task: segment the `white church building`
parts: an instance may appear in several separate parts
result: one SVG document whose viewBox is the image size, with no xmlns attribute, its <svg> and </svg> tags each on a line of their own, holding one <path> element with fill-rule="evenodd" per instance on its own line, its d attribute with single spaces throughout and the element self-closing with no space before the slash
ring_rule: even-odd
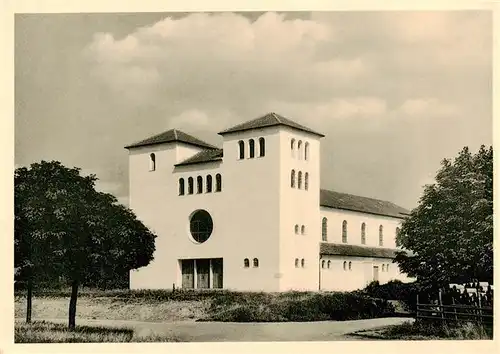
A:
<svg viewBox="0 0 500 354">
<path fill-rule="evenodd" d="M 390 202 L 321 189 L 320 180 L 320 141 L 325 136 L 273 112 L 262 117 L 230 128 L 219 133 L 223 138 L 222 148 L 218 148 L 180 131 L 173 129 L 127 146 L 129 157 L 130 208 L 157 235 L 154 259 L 148 266 L 130 272 L 130 285 L 132 289 L 201 288 L 219 288 L 244 291 L 331 290 L 345 291 L 362 288 L 374 279 L 382 283 L 392 279 L 409 280 L 393 261 L 397 249 L 396 238 L 400 225 L 408 211 Z"/>
</svg>

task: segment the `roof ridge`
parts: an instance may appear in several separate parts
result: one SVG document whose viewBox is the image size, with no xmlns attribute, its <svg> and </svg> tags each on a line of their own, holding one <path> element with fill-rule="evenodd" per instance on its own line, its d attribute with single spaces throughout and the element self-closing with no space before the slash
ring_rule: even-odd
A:
<svg viewBox="0 0 500 354">
<path fill-rule="evenodd" d="M 283 123 L 280 119 L 278 115 L 274 112 L 271 112 L 271 113 L 278 122 L 278 123 L 283 124 Z"/>
</svg>

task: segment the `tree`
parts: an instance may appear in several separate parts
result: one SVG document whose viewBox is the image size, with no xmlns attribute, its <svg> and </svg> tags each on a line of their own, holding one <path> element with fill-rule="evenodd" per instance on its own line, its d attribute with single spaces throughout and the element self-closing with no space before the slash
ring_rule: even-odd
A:
<svg viewBox="0 0 500 354">
<path fill-rule="evenodd" d="M 46 269 L 53 275 L 62 276 L 71 283 L 71 295 L 69 307 L 68 325 L 71 330 L 75 327 L 78 288 L 83 283 L 99 275 L 139 268 L 148 264 L 153 259 L 155 235 L 126 207 L 118 204 L 115 196 L 95 191 L 96 175 L 81 176 L 78 168 L 68 169 L 58 162 L 43 162 L 32 164 L 30 169 L 24 169 L 15 173 L 29 176 L 28 180 L 31 185 L 23 199 L 27 205 L 33 205 L 35 217 L 31 218 L 27 229 L 19 226 L 19 239 L 25 239 L 30 249 L 37 249 L 37 256 L 48 256 L 46 261 L 36 259 L 42 268 L 47 262 L 52 265 Z M 27 207 L 20 205 L 18 220 L 24 220 Z M 19 263 L 23 262 L 27 253 L 18 251 Z M 38 249 L 43 239 L 47 247 Z M 30 235 L 40 236 L 35 238 Z"/>
<path fill-rule="evenodd" d="M 401 270 L 413 277 L 426 288 L 437 288 L 454 282 L 461 283 L 475 280 L 492 282 L 493 276 L 493 152 L 492 147 L 481 146 L 477 154 L 472 155 L 466 146 L 453 161 L 443 159 L 441 168 L 437 173 L 434 184 L 427 185 L 418 205 L 403 223 L 398 239 L 404 249 L 413 251 L 409 253 L 401 252 L 395 258 Z"/>
</svg>

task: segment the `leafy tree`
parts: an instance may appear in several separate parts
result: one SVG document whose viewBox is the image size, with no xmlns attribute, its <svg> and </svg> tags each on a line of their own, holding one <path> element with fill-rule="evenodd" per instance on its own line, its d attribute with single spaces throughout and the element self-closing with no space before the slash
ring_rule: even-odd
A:
<svg viewBox="0 0 500 354">
<path fill-rule="evenodd" d="M 482 146 L 474 156 L 466 146 L 453 161 L 444 159 L 435 179 L 436 183 L 426 186 L 417 208 L 413 210 L 403 224 L 398 239 L 404 249 L 413 251 L 409 253 L 401 252 L 395 258 L 402 271 L 413 277 L 426 288 L 435 288 L 456 282 L 461 283 L 475 280 L 493 282 L 493 148 Z"/>
<path fill-rule="evenodd" d="M 15 219 L 20 221 L 17 231 L 18 235 L 17 239 L 22 240 L 26 247 L 18 247 L 16 264 L 23 264 L 27 259 L 34 264 L 30 269 L 44 269 L 54 276 L 62 276 L 70 282 L 72 288 L 69 309 L 69 328 L 73 329 L 75 325 L 78 289 L 81 284 L 103 274 L 109 275 L 117 271 L 121 272 L 145 266 L 153 259 L 155 235 L 144 226 L 128 208 L 117 203 L 116 198 L 109 194 L 97 192 L 95 188 L 96 175 L 81 176 L 78 168 L 68 169 L 58 162 L 43 162 L 32 164 L 30 169 L 23 169 L 16 171 L 16 175 L 29 176 L 25 179 L 31 187 L 26 186 L 27 182 L 15 188 L 28 190 L 18 202 L 20 206 Z M 27 257 L 28 253 L 24 249 L 36 250 L 35 256 Z M 31 210 L 34 216 L 28 212 L 29 220 L 23 224 L 21 221 L 26 219 L 25 213 Z"/>
</svg>

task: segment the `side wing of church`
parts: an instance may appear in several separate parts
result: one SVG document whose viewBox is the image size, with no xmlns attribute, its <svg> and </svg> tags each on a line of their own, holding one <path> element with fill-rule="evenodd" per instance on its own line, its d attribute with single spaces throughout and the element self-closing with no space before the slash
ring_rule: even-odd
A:
<svg viewBox="0 0 500 354">
<path fill-rule="evenodd" d="M 157 234 L 154 260 L 148 266 L 131 272 L 130 285 L 132 289 L 205 288 L 220 288 L 243 291 L 334 290 L 344 291 L 362 288 L 374 279 L 382 283 L 393 279 L 408 280 L 393 261 L 397 250 L 396 235 L 403 220 L 408 211 L 389 202 L 321 189 L 320 182 L 320 141 L 323 135 L 277 114 L 271 113 L 221 132 L 224 146 L 220 149 L 176 129 L 170 130 L 128 146 L 129 158 L 130 207 L 145 224 Z"/>
</svg>

